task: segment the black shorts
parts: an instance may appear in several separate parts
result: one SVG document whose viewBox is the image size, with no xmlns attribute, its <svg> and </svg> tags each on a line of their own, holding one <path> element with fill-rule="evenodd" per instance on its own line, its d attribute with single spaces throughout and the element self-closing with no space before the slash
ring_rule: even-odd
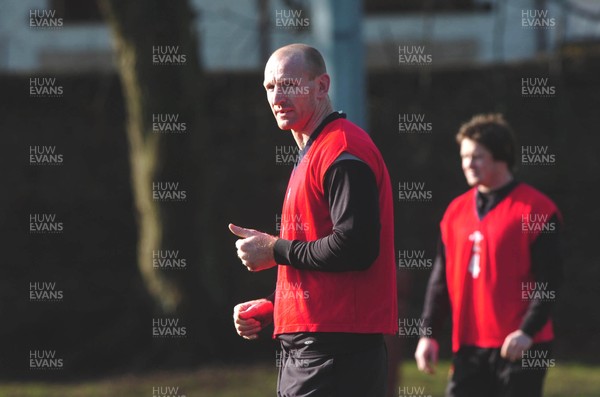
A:
<svg viewBox="0 0 600 397">
<path fill-rule="evenodd" d="M 387 354 L 383 337 L 379 334 L 308 333 L 278 335 L 281 345 L 281 351 L 277 352 L 277 364 L 279 368 L 277 392 L 277 397 L 384 397 L 386 389 L 387 365 Z"/>
<path fill-rule="evenodd" d="M 554 366 L 554 360 L 551 356 L 551 343 L 541 343 L 533 345 L 521 359 L 511 362 L 501 357 L 499 348 L 481 348 L 473 346 L 467 346 L 460 348 L 453 358 L 453 371 L 446 392 L 446 397 L 541 397 L 544 378 L 548 367 Z"/>
</svg>

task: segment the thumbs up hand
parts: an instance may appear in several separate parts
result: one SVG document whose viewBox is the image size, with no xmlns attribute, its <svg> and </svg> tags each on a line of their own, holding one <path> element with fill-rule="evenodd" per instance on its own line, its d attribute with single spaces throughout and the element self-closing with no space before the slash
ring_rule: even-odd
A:
<svg viewBox="0 0 600 397">
<path fill-rule="evenodd" d="M 243 264 L 250 271 L 261 271 L 276 266 L 274 258 L 273 250 L 277 237 L 252 229 L 248 229 L 231 224 L 229 224 L 229 228 L 232 233 L 241 238 L 236 241 L 237 254 Z"/>
</svg>

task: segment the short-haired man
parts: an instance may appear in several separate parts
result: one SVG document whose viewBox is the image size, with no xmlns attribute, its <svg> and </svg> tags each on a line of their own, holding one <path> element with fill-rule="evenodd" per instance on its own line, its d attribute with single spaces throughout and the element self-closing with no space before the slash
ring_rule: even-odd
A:
<svg viewBox="0 0 600 397">
<path fill-rule="evenodd" d="M 541 396 L 544 376 L 550 360 L 527 360 L 528 357 L 548 357 L 553 331 L 550 315 L 561 276 L 558 234 L 561 216 L 555 204 L 547 197 L 527 184 L 514 180 L 512 170 L 515 163 L 515 142 L 511 128 L 500 114 L 477 115 L 461 126 L 457 135 L 464 174 L 469 185 L 473 188 L 452 201 L 446 211 L 440 224 L 441 236 L 438 255 L 428 284 L 423 315 L 425 325 L 431 328 L 431 337 L 421 337 L 414 355 L 420 370 L 432 373 L 438 356 L 437 336 L 448 312 L 452 315 L 453 372 L 445 395 L 454 397 L 473 396 L 533 397 Z"/>
<path fill-rule="evenodd" d="M 396 278 L 393 243 L 393 203 L 389 176 L 381 155 L 368 135 L 338 112 L 333 112 L 328 93 L 330 82 L 322 56 L 316 49 L 302 44 L 292 44 L 279 49 L 272 54 L 265 67 L 264 85 L 268 101 L 280 129 L 290 131 L 300 149 L 298 161 L 290 177 L 283 205 L 279 238 L 258 231 L 230 225 L 230 231 L 242 238 L 236 242 L 238 256 L 249 271 L 259 271 L 279 265 L 275 297 L 241 303 L 234 308 L 234 323 L 239 336 L 253 340 L 265 326 L 274 320 L 274 335 L 280 342 L 278 396 L 293 397 L 307 396 L 324 397 L 341 396 L 384 397 L 386 381 L 386 357 L 383 334 L 395 334 L 397 326 Z"/>
</svg>

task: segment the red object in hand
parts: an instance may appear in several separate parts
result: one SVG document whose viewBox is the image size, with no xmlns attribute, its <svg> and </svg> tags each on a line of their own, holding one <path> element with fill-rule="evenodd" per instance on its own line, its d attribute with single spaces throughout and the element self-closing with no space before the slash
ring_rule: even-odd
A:
<svg viewBox="0 0 600 397">
<path fill-rule="evenodd" d="M 246 319 L 253 318 L 262 317 L 271 313 L 271 306 L 270 302 L 266 301 L 267 302 L 259 302 L 252 305 L 244 311 L 239 313 L 239 317 L 242 319 Z"/>
</svg>

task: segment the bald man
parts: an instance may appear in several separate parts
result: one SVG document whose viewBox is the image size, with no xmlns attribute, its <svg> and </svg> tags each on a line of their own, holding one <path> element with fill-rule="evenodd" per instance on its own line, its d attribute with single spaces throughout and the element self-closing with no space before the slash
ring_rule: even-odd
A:
<svg viewBox="0 0 600 397">
<path fill-rule="evenodd" d="M 236 243 L 238 257 L 249 271 L 260 271 L 277 266 L 278 274 L 275 293 L 270 297 L 241 303 L 234 308 L 234 324 L 239 335 L 247 339 L 255 339 L 263 328 L 274 321 L 274 336 L 282 346 L 278 354 L 278 396 L 339 396 L 384 397 L 386 385 L 386 353 L 383 335 L 397 333 L 396 280 L 393 241 L 393 207 L 391 186 L 387 169 L 380 154 L 367 133 L 346 119 L 344 113 L 334 112 L 328 95 L 330 80 L 321 54 L 314 48 L 301 44 L 292 44 L 279 49 L 272 54 L 265 67 L 264 84 L 268 101 L 280 130 L 290 131 L 299 149 L 299 157 L 290 177 L 283 205 L 279 237 L 229 224 L 230 230 L 240 238 Z"/>
</svg>

